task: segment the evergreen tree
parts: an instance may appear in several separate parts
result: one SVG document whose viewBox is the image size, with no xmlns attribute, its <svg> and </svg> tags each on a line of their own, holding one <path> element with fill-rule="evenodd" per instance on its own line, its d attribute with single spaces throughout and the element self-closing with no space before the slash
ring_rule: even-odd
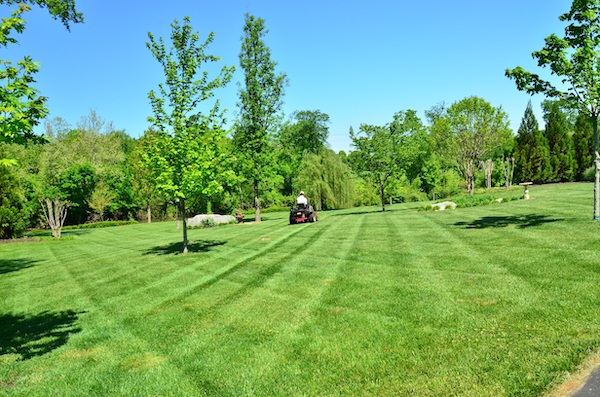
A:
<svg viewBox="0 0 600 397">
<path fill-rule="evenodd" d="M 565 113 L 561 110 L 559 101 L 553 101 L 544 103 L 546 127 L 544 134 L 548 142 L 550 160 L 552 171 L 548 181 L 551 182 L 564 182 L 573 180 L 575 166 L 572 139 L 569 133 L 569 127 Z"/>
<path fill-rule="evenodd" d="M 588 114 L 580 113 L 575 121 L 573 139 L 575 167 L 575 180 L 583 180 L 583 175 L 585 170 L 594 165 L 593 144 L 593 124 Z"/>
<path fill-rule="evenodd" d="M 548 143 L 544 135 L 540 132 L 537 120 L 533 112 L 531 102 L 529 102 L 524 113 L 518 132 L 516 140 L 515 155 L 515 159 L 516 177 L 518 181 L 525 182 L 543 183 L 547 181 L 551 170 Z"/>
</svg>

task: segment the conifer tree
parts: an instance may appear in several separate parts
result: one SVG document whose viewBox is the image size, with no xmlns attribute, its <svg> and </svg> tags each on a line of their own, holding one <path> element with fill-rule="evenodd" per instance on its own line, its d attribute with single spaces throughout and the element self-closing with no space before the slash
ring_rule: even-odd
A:
<svg viewBox="0 0 600 397">
<path fill-rule="evenodd" d="M 592 121 L 588 115 L 580 112 L 576 119 L 574 126 L 573 143 L 574 149 L 575 171 L 575 180 L 583 180 L 583 175 L 585 170 L 594 165 L 593 144 L 593 138 L 594 134 Z"/>
<path fill-rule="evenodd" d="M 550 175 L 551 167 L 549 156 L 549 152 L 548 143 L 544 135 L 540 132 L 538 123 L 533 112 L 531 101 L 527 106 L 518 131 L 518 135 L 516 139 L 515 158 L 515 164 L 518 181 L 524 182 L 545 183 Z"/>
<path fill-rule="evenodd" d="M 569 125 L 565 114 L 561 109 L 559 101 L 553 101 L 544 103 L 546 127 L 544 133 L 548 143 L 552 171 L 548 181 L 551 182 L 564 182 L 573 180 L 574 170 L 574 157 L 572 139 L 569 134 Z"/>
</svg>

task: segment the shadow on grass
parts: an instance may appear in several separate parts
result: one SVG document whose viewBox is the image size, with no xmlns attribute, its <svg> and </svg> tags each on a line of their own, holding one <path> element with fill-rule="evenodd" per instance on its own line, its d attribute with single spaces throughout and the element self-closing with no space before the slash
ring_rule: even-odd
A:
<svg viewBox="0 0 600 397">
<path fill-rule="evenodd" d="M 38 262 L 37 260 L 25 259 L 0 259 L 0 275 L 3 274 L 13 272 L 32 267 Z"/>
<path fill-rule="evenodd" d="M 201 252 L 206 252 L 210 251 L 213 247 L 222 245 L 226 244 L 226 241 L 220 240 L 198 240 L 194 241 L 188 241 L 188 253 Z M 181 254 L 183 250 L 183 242 L 179 242 L 171 244 L 153 247 L 144 252 L 145 255 L 164 255 Z"/>
<path fill-rule="evenodd" d="M 243 219 L 243 222 L 246 223 L 255 222 L 256 219 L 255 216 L 250 215 L 246 215 Z M 266 222 L 274 220 L 275 219 L 271 216 L 266 216 L 266 217 L 261 214 L 261 222 Z"/>
<path fill-rule="evenodd" d="M 494 228 L 501 227 L 506 227 L 510 225 L 513 225 L 519 228 L 534 227 L 539 226 L 543 224 L 556 222 L 562 220 L 557 218 L 552 218 L 545 215 L 524 215 L 520 216 L 516 215 L 510 216 L 493 216 L 485 217 L 469 222 L 459 222 L 455 223 L 455 226 L 464 227 L 468 229 L 478 229 L 494 227 Z"/>
<path fill-rule="evenodd" d="M 35 315 L 25 314 L 0 314 L 0 356 L 6 354 L 18 354 L 24 360 L 45 354 L 67 343 L 69 336 L 82 330 L 76 324 L 80 313 L 70 310 L 66 311 L 54 312 L 46 311 Z"/>
<path fill-rule="evenodd" d="M 338 213 L 330 215 L 332 216 L 349 216 L 360 215 L 371 214 L 380 213 L 399 212 L 413 210 L 415 210 L 415 208 L 398 208 L 386 209 L 385 211 L 381 211 L 381 208 L 379 208 L 375 210 L 367 210 L 351 212 L 343 213 Z"/>
<path fill-rule="evenodd" d="M 61 232 L 61 236 L 76 236 L 85 235 L 90 233 L 95 229 L 89 228 L 83 228 L 81 229 L 63 229 Z"/>
</svg>

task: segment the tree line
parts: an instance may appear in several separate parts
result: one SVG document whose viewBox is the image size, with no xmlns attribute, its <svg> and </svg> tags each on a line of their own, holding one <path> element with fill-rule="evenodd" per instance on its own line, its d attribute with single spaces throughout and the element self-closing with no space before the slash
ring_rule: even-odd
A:
<svg viewBox="0 0 600 397">
<path fill-rule="evenodd" d="M 457 102 L 448 107 L 437 105 L 427 112 L 428 124 L 423 123 L 414 110 L 398 111 L 387 126 L 361 125 L 358 132 L 350 131 L 352 151 L 335 153 L 327 145 L 329 115 L 317 110 L 298 111 L 277 125 L 276 133 L 265 142 L 269 161 L 260 174 L 262 208 L 282 210 L 290 206 L 300 190 L 304 190 L 315 207 L 320 210 L 379 204 L 385 209 L 385 203 L 439 199 L 483 188 L 511 185 L 520 182 L 544 183 L 589 180 L 593 178 L 592 123 L 586 116 L 565 108 L 556 102 L 544 102 L 545 128 L 540 129 L 530 102 L 527 107 L 516 135 L 507 127 L 507 115 L 480 98 L 472 97 Z M 132 138 L 92 111 L 74 126 L 59 117 L 48 121 L 44 125 L 49 142 L 42 144 L 3 143 L 0 147 L 0 157 L 14 159 L 19 166 L 0 167 L 0 216 L 3 238 L 15 237 L 27 228 L 44 226 L 46 222 L 40 198 L 59 198 L 70 203 L 65 224 L 77 224 L 94 221 L 136 219 L 142 221 L 173 219 L 180 210 L 176 197 L 157 175 L 164 172 L 159 162 L 149 161 L 158 144 L 158 132 L 149 129 L 141 138 Z M 251 209 L 255 207 L 255 188 L 241 171 L 240 153 L 236 149 L 233 135 L 230 131 L 215 139 L 211 151 L 196 146 L 191 150 L 194 156 L 206 156 L 209 162 L 213 152 L 218 152 L 219 187 L 186 195 L 189 213 L 231 213 L 236 209 Z M 466 120 L 467 115 L 481 115 L 492 124 L 483 127 L 483 120 Z M 198 179 L 197 186 L 209 186 L 195 173 L 189 176 Z M 468 131 L 465 125 L 479 126 Z"/>
</svg>

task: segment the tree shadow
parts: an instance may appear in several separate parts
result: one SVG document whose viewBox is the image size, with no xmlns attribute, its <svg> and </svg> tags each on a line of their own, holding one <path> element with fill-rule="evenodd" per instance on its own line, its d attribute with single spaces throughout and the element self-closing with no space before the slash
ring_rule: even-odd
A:
<svg viewBox="0 0 600 397">
<path fill-rule="evenodd" d="M 153 247 L 145 251 L 143 255 L 172 255 L 181 254 L 183 250 L 183 242 L 170 243 L 172 244 Z M 188 241 L 188 253 L 201 252 L 208 252 L 214 247 L 226 244 L 227 241 L 219 240 L 198 240 L 194 241 Z"/>
<path fill-rule="evenodd" d="M 479 219 L 469 222 L 464 221 L 455 223 L 455 226 L 465 227 L 467 229 L 480 229 L 494 227 L 494 228 L 501 227 L 506 227 L 510 225 L 513 225 L 519 228 L 535 227 L 543 224 L 556 222 L 562 220 L 557 218 L 551 218 L 546 215 L 540 215 L 533 214 L 529 215 L 498 216 L 483 217 Z"/>
<path fill-rule="evenodd" d="M 371 210 L 355 211 L 351 212 L 341 213 L 332 214 L 331 216 L 353 216 L 357 215 L 374 214 L 379 213 L 381 214 L 393 212 L 399 212 L 415 210 L 415 208 L 394 208 L 388 209 L 387 207 L 385 211 L 381 211 L 381 207 L 377 208 L 379 209 Z"/>
<path fill-rule="evenodd" d="M 0 259 L 0 275 L 21 270 L 32 267 L 39 261 L 36 260 L 20 258 L 18 259 Z"/>
<path fill-rule="evenodd" d="M 6 354 L 18 354 L 24 360 L 45 354 L 67 343 L 69 336 L 82 330 L 76 324 L 80 313 L 70 310 L 66 311 L 54 312 L 45 311 L 36 315 L 20 314 L 0 314 L 0 356 Z"/>
<path fill-rule="evenodd" d="M 93 231 L 93 228 L 84 228 L 80 229 L 63 229 L 61 232 L 61 236 L 77 236 L 89 234 Z"/>
<path fill-rule="evenodd" d="M 256 217 L 252 215 L 247 215 L 243 218 L 243 222 L 246 223 L 256 222 Z M 261 222 L 267 222 L 273 220 L 273 217 L 271 216 L 266 216 L 266 217 L 261 214 Z"/>
</svg>

